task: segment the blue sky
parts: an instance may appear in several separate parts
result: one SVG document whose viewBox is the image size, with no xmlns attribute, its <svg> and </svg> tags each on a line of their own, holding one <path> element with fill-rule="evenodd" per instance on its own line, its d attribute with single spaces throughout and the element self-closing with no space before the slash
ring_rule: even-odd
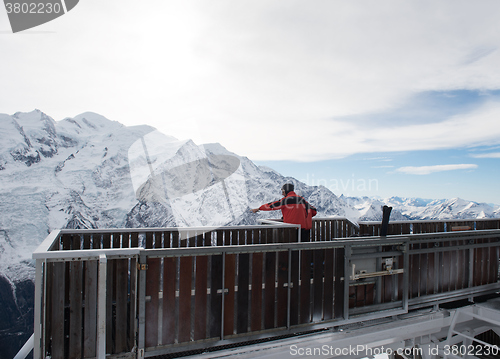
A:
<svg viewBox="0 0 500 359">
<path fill-rule="evenodd" d="M 283 161 L 257 161 L 258 164 L 268 166 L 287 176 L 292 176 L 310 185 L 324 185 L 338 195 L 343 194 L 347 196 L 416 197 L 431 199 L 442 199 L 458 197 L 469 200 L 495 204 L 500 204 L 500 192 L 497 188 L 500 176 L 500 145 L 494 143 L 488 144 L 475 143 L 453 146 L 449 148 L 402 151 L 389 146 L 384 152 L 357 153 L 343 158 L 311 162 Z M 371 131 L 374 123 L 381 127 L 404 126 L 409 122 L 419 124 L 442 122 L 456 116 L 475 111 L 489 101 L 499 101 L 500 91 L 480 91 L 456 90 L 443 92 L 427 92 L 418 94 L 403 106 L 386 113 L 367 114 L 362 116 L 352 116 L 344 121 L 366 122 L 366 131 Z M 440 147 L 437 142 L 434 147 Z"/>
<path fill-rule="evenodd" d="M 500 147 L 500 25 L 500 1 L 494 0 L 376 0 L 314 0 L 222 0 L 215 2 L 203 0 L 150 0 L 139 7 L 133 0 L 84 0 L 65 15 L 31 30 L 12 34 L 6 11 L 0 7 L 0 79 L 0 112 L 8 114 L 39 109 L 58 121 L 90 111 L 129 126 L 149 124 L 165 134 L 182 139 L 192 138 L 198 144 L 218 142 L 233 152 L 312 184 L 325 183 L 337 194 L 446 198 L 459 197 L 474 201 L 500 203 L 500 192 L 497 185 Z"/>
</svg>

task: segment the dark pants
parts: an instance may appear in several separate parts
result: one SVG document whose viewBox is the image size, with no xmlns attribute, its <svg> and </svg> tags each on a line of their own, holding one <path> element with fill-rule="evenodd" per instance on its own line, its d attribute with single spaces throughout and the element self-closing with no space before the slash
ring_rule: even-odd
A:
<svg viewBox="0 0 500 359">
<path fill-rule="evenodd" d="M 301 242 L 309 242 L 311 241 L 310 236 L 310 229 L 302 229 L 301 227 Z"/>
</svg>

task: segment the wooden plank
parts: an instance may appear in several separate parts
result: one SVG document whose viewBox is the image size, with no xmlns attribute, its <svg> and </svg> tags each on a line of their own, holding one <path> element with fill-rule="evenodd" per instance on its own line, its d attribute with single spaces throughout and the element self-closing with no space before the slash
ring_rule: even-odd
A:
<svg viewBox="0 0 500 359">
<path fill-rule="evenodd" d="M 222 255 L 213 255 L 211 258 L 211 276 L 210 299 L 209 328 L 209 334 L 211 338 L 221 337 L 222 315 Z M 219 241 L 219 237 L 218 235 L 217 241 Z"/>
<path fill-rule="evenodd" d="M 146 283 L 146 297 L 150 300 L 146 300 L 145 305 L 145 343 L 146 347 L 154 347 L 158 345 L 158 313 L 159 303 L 160 267 L 161 263 L 159 258 L 147 258 Z"/>
<path fill-rule="evenodd" d="M 311 287 L 311 282 L 310 284 L 311 276 L 312 250 L 303 250 L 301 254 L 301 267 L 300 278 L 301 282 L 300 289 L 300 323 L 309 323 L 311 320 L 311 297 L 310 293 Z"/>
<path fill-rule="evenodd" d="M 249 279 L 250 271 L 250 253 L 244 253 L 239 255 L 238 266 L 238 283 L 237 304 L 236 333 L 244 333 L 248 332 L 249 320 L 249 291 L 250 277 Z"/>
<path fill-rule="evenodd" d="M 72 358 L 77 358 L 82 356 L 82 341 L 83 340 L 82 325 L 83 320 L 82 315 L 83 300 L 82 300 L 83 262 L 70 262 L 70 273 L 69 310 L 69 356 Z"/>
<path fill-rule="evenodd" d="M 290 310 L 290 325 L 295 325 L 299 324 L 299 312 L 300 308 L 299 293 L 299 276 L 300 270 L 299 255 L 299 251 L 291 251 L 291 268 L 289 269 L 291 272 L 291 287 Z M 297 238 L 294 239 L 297 240 Z"/>
<path fill-rule="evenodd" d="M 490 247 L 490 252 L 489 265 L 488 267 L 490 271 L 489 274 L 489 282 L 487 283 L 494 283 L 498 281 L 498 272 L 499 272 L 498 268 L 499 264 L 498 251 L 498 247 Z M 494 242 L 494 239 L 490 239 L 489 242 Z"/>
<path fill-rule="evenodd" d="M 191 340 L 191 299 L 192 279 L 193 257 L 180 257 L 179 293 L 179 320 L 178 339 L 179 343 L 188 342 Z"/>
<path fill-rule="evenodd" d="M 252 253 L 252 279 L 251 302 L 251 331 L 258 331 L 262 329 L 262 277 L 263 269 L 262 271 L 263 261 L 263 253 Z"/>
<path fill-rule="evenodd" d="M 173 344 L 176 338 L 175 333 L 176 312 L 175 307 L 175 303 L 176 299 L 175 295 L 176 289 L 176 267 L 177 258 L 171 257 L 164 258 L 163 279 L 163 302 L 162 325 L 162 344 Z"/>
<path fill-rule="evenodd" d="M 436 294 L 435 292 L 435 288 L 434 284 L 437 279 L 436 273 L 437 269 L 435 267 L 435 257 L 436 253 L 428 253 L 427 258 L 427 276 L 426 281 L 427 285 L 426 290 L 426 294 Z M 433 244 L 429 244 L 429 248 L 434 245 Z"/>
<path fill-rule="evenodd" d="M 116 259 L 116 274 L 115 293 L 116 309 L 115 326 L 116 330 L 115 335 L 115 353 L 124 353 L 130 351 L 131 348 L 128 347 L 127 338 L 128 334 L 127 330 L 128 324 L 127 308 L 128 290 L 128 259 Z"/>
<path fill-rule="evenodd" d="M 83 344 L 84 358 L 92 358 L 96 356 L 96 346 L 97 324 L 97 297 L 98 275 L 98 260 L 84 261 L 85 269 L 84 267 L 85 283 L 84 288 L 85 292 L 84 299 L 85 304 L 84 313 L 84 342 Z"/>
<path fill-rule="evenodd" d="M 277 275 L 278 279 L 277 296 L 277 327 L 286 327 L 287 323 L 288 297 L 288 271 L 289 273 L 288 262 L 289 260 L 288 251 L 278 252 L 278 270 Z"/>
<path fill-rule="evenodd" d="M 194 340 L 201 340 L 207 338 L 207 286 L 208 278 L 207 274 L 208 270 L 208 256 L 197 256 L 196 259 L 195 293 L 195 305 L 194 312 L 195 310 L 194 335 Z M 202 236 L 198 236 L 199 243 L 203 243 L 203 239 Z"/>
<path fill-rule="evenodd" d="M 323 249 L 319 250 L 313 250 L 313 280 L 312 289 L 313 297 L 312 320 L 315 322 L 321 321 L 323 317 L 323 272 L 324 250 Z"/>
<path fill-rule="evenodd" d="M 52 280 L 51 305 L 51 315 L 50 319 L 52 331 L 50 337 L 52 338 L 51 353 L 51 358 L 57 359 L 66 357 L 65 352 L 65 334 L 64 330 L 65 324 L 65 317 L 64 313 L 65 309 L 65 283 L 66 263 L 62 262 L 56 262 L 52 264 L 52 275 L 51 282 Z"/>
<path fill-rule="evenodd" d="M 111 234 L 107 233 L 105 233 L 101 235 L 101 242 L 102 248 L 107 249 L 111 248 Z"/>
<path fill-rule="evenodd" d="M 342 318 L 344 313 L 344 282 L 340 279 L 345 277 L 344 268 L 345 254 L 345 250 L 342 248 L 334 248 L 334 266 L 335 270 L 334 275 L 334 318 Z"/>
<path fill-rule="evenodd" d="M 443 252 L 443 260 L 442 275 L 443 287 L 442 292 L 446 292 L 450 291 L 451 283 L 451 270 L 452 264 L 451 257 L 451 253 L 450 251 L 447 251 Z M 443 243 L 443 247 L 449 247 L 451 243 L 447 241 Z"/>
<path fill-rule="evenodd" d="M 276 257 L 277 257 L 275 252 L 266 252 L 265 255 L 265 279 L 264 302 L 264 328 L 267 329 L 275 328 L 275 310 L 276 294 L 275 289 L 276 263 Z"/>
<path fill-rule="evenodd" d="M 427 277 L 428 259 L 428 255 L 426 254 L 421 254 L 419 260 L 419 291 L 419 296 L 423 296 L 426 295 L 427 287 Z M 428 244 L 426 243 L 422 243 L 421 246 L 422 249 L 426 249 L 428 248 Z"/>
<path fill-rule="evenodd" d="M 334 291 L 333 287 L 334 285 L 334 249 L 325 249 L 324 252 L 324 285 L 323 298 L 324 304 L 323 315 L 323 319 L 326 320 L 333 319 L 333 307 L 334 299 L 333 295 Z"/>
<path fill-rule="evenodd" d="M 121 234 L 119 233 L 113 233 L 112 236 L 112 247 L 115 248 L 121 248 Z"/>
<path fill-rule="evenodd" d="M 130 236 L 130 242 L 131 248 L 137 248 L 139 245 L 139 234 L 136 232 L 132 232 Z"/>
<path fill-rule="evenodd" d="M 235 301 L 235 284 L 236 262 L 236 254 L 226 254 L 225 259 L 225 269 L 224 290 L 226 291 L 224 301 L 224 335 L 226 336 L 234 334 Z"/>
<path fill-rule="evenodd" d="M 146 232 L 146 242 L 145 240 L 146 249 L 153 249 L 154 247 L 154 236 L 153 232 Z"/>
</svg>

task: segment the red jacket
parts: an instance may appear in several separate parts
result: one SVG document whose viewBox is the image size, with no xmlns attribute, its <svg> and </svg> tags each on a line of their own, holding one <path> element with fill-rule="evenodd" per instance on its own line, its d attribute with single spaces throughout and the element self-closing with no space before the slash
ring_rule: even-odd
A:
<svg viewBox="0 0 500 359">
<path fill-rule="evenodd" d="M 262 205 L 258 209 L 263 211 L 278 210 L 282 210 L 283 220 L 285 223 L 296 224 L 300 224 L 302 229 L 312 229 L 312 217 L 316 215 L 317 209 L 312 206 L 302 197 L 298 196 L 295 192 L 291 191 L 283 198 L 277 201 Z"/>
</svg>

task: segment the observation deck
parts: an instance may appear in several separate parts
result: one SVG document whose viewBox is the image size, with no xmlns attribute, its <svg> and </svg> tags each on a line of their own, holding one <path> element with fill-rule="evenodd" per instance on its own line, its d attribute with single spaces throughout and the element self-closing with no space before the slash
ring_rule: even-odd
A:
<svg viewBox="0 0 500 359">
<path fill-rule="evenodd" d="M 384 346 L 392 349 L 394 358 L 419 357 L 396 353 L 397 348 L 406 349 L 425 348 L 422 358 L 463 358 L 462 352 L 446 352 L 446 345 L 460 344 L 458 348 L 478 345 L 492 354 L 500 332 L 500 305 L 496 298 L 500 290 L 499 273 L 500 219 L 433 221 L 397 221 L 389 223 L 387 236 L 380 237 L 380 222 L 353 223 L 343 218 L 314 218 L 311 238 L 300 238 L 299 226 L 264 220 L 259 225 L 222 227 L 59 230 L 52 232 L 32 255 L 36 261 L 34 358 L 121 358 L 172 357 L 195 354 L 199 357 L 233 356 L 240 358 L 261 357 L 304 357 L 326 343 L 332 348 L 326 357 L 363 357 Z M 359 345 L 364 346 L 364 353 L 337 350 Z"/>
</svg>

